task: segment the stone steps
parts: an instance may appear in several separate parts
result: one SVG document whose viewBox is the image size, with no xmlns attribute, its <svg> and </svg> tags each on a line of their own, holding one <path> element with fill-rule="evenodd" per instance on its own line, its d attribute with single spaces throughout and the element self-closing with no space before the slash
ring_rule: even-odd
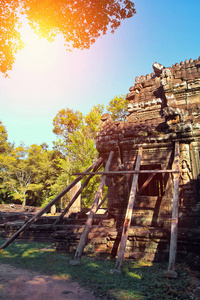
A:
<svg viewBox="0 0 200 300">
<path fill-rule="evenodd" d="M 165 220 L 163 214 L 161 223 L 155 221 L 156 226 L 152 226 L 153 222 L 151 210 L 145 209 L 145 216 L 136 210 L 135 213 L 138 216 L 133 216 L 128 238 L 125 254 L 125 258 L 132 258 L 137 259 L 142 258 L 148 260 L 155 260 L 168 259 L 169 249 L 171 224 L 169 215 L 167 215 Z M 39 241 L 48 241 L 54 243 L 57 251 L 74 252 L 76 251 L 87 218 L 64 218 L 61 225 L 52 226 L 58 216 L 43 216 L 19 237 L 21 239 Z M 89 233 L 87 243 L 84 252 L 85 254 L 106 255 L 116 256 L 121 237 L 122 223 L 116 223 L 113 218 L 107 220 L 104 215 L 96 216 Z M 188 252 L 199 253 L 200 245 L 200 229 L 195 225 L 200 221 L 197 211 L 195 218 L 193 212 L 186 213 L 182 212 L 180 214 L 178 234 L 178 255 L 186 256 Z M 17 221 L 0 224 L 0 236 L 7 238 L 11 237 L 19 228 L 24 225 L 25 220 L 17 220 Z M 124 216 L 118 216 L 122 220 Z M 190 222 L 191 226 L 187 226 Z"/>
<path fill-rule="evenodd" d="M 125 258 L 132 258 L 137 259 L 142 258 L 150 261 L 155 260 L 168 259 L 169 253 L 171 222 L 171 211 L 162 209 L 172 204 L 170 199 L 165 199 L 161 201 L 155 197 L 151 197 L 149 203 L 145 197 L 137 201 L 136 205 L 133 212 L 125 254 Z M 61 224 L 54 226 L 53 225 L 58 216 L 43 216 L 19 237 L 22 239 L 40 241 L 48 241 L 54 243 L 57 251 L 72 252 L 76 251 L 87 217 L 87 215 L 72 218 L 68 217 L 63 219 Z M 96 215 L 93 224 L 89 233 L 87 243 L 84 249 L 84 253 L 88 255 L 107 255 L 116 257 L 120 241 L 122 228 L 123 224 L 124 214 L 118 214 L 116 217 L 117 221 L 113 218 L 108 219 L 105 215 Z M 186 257 L 188 253 L 194 253 L 199 254 L 200 244 L 200 207 L 196 204 L 189 207 L 189 197 L 187 202 L 181 203 L 179 211 L 178 240 L 177 250 L 179 256 Z M 0 224 L 0 235 L 7 238 L 13 235 L 24 223 L 28 219 L 24 218 L 16 221 Z"/>
</svg>

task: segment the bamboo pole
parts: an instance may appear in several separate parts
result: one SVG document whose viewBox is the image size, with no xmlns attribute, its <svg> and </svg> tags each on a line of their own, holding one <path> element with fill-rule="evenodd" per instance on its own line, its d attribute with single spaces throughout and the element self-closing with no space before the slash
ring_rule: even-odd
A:
<svg viewBox="0 0 200 300">
<path fill-rule="evenodd" d="M 34 216 L 27 221 L 23 226 L 6 241 L 0 248 L 1 252 L 2 251 L 10 244 L 27 229 L 36 221 L 46 212 L 50 209 L 52 205 L 53 205 L 62 197 L 78 182 L 85 176 L 83 175 L 81 175 L 78 177 L 69 185 L 57 196 L 40 211 Z M 98 164 L 101 159 L 99 159 L 90 166 L 86 171 L 90 171 L 91 170 Z"/>
<path fill-rule="evenodd" d="M 177 248 L 178 227 L 178 209 L 179 189 L 179 175 L 177 172 L 174 176 L 174 182 L 173 199 L 172 216 L 171 231 L 170 244 L 169 259 L 168 272 L 168 276 L 174 277 L 178 276 L 174 270 L 175 270 L 175 264 Z M 180 158 L 179 149 L 179 144 L 180 143 L 176 142 L 175 147 L 174 166 L 177 171 L 179 171 L 179 162 Z"/>
<path fill-rule="evenodd" d="M 71 260 L 70 263 L 72 265 L 76 265 L 80 264 L 80 260 L 88 237 L 89 231 L 92 225 L 92 223 L 98 207 L 99 200 L 101 197 L 103 188 L 105 183 L 106 177 L 106 175 L 105 174 L 102 178 L 100 183 L 91 209 L 87 220 L 78 245 L 74 258 L 74 260 Z M 114 153 L 112 150 L 109 155 L 109 157 L 106 163 L 105 170 L 108 171 Z"/>
<path fill-rule="evenodd" d="M 94 175 L 90 175 L 85 181 L 81 187 L 74 196 L 66 207 L 63 211 L 61 215 L 57 218 L 53 225 L 54 226 L 60 222 L 63 218 L 64 216 L 68 211 L 78 197 L 86 186 L 87 186 L 90 180 Z M 102 162 L 102 160 L 100 160 L 99 163 L 94 169 L 98 169 Z"/>
<path fill-rule="evenodd" d="M 132 213 L 135 199 L 137 186 L 138 178 L 138 174 L 133 175 L 133 179 L 128 203 L 127 208 L 125 219 L 123 227 L 121 239 L 120 246 L 116 263 L 115 268 L 115 269 L 117 272 L 121 272 L 121 270 L 123 262 L 125 250 L 128 237 L 128 234 L 131 222 Z M 138 154 L 136 162 L 135 170 L 138 171 L 140 168 L 141 161 L 142 155 L 142 147 L 140 147 L 138 151 Z"/>
</svg>

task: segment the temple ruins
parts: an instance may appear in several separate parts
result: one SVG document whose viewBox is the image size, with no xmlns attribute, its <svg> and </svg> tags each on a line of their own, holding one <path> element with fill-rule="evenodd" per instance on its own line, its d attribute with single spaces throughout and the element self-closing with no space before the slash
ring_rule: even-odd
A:
<svg viewBox="0 0 200 300">
<path fill-rule="evenodd" d="M 137 259 L 155 260 L 166 259 L 175 252 L 180 256 L 199 255 L 200 239 L 200 111 L 200 58 L 175 64 L 170 67 L 165 67 L 158 63 L 153 63 L 153 72 L 145 76 L 136 77 L 134 85 L 130 89 L 126 97 L 129 102 L 127 109 L 129 114 L 126 121 L 113 122 L 109 114 L 102 115 L 102 123 L 96 141 L 96 146 L 101 160 L 105 168 L 104 172 L 98 172 L 98 166 L 93 167 L 93 173 L 98 174 L 102 173 L 108 188 L 107 201 L 108 205 L 106 213 L 101 216 L 95 214 L 100 199 L 98 198 L 91 211 L 92 221 L 88 223 L 88 228 L 85 233 L 84 225 L 81 221 L 82 215 L 70 223 L 70 218 L 64 218 L 62 222 L 63 228 L 54 227 L 53 236 L 57 249 L 67 251 L 78 251 L 75 258 L 80 258 L 82 252 L 104 254 L 115 256 L 121 256 Z M 79 175 L 81 176 L 88 175 L 91 169 Z M 106 165 L 109 159 L 110 166 Z M 80 240 L 84 232 L 84 238 Z"/>
</svg>

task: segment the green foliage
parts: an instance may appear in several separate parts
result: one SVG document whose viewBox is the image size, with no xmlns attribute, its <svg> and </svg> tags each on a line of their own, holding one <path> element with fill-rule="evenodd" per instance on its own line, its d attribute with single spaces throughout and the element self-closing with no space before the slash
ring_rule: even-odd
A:
<svg viewBox="0 0 200 300">
<path fill-rule="evenodd" d="M 26 201 L 26 192 L 30 183 L 31 179 L 31 171 L 30 166 L 27 165 L 25 159 L 26 159 L 27 149 L 22 146 L 24 145 L 22 145 L 16 148 L 12 147 L 9 152 L 3 153 L 0 158 L 1 164 L 1 169 L 2 181 L 1 188 L 7 188 L 10 192 L 12 194 L 13 198 L 17 200 L 21 200 L 25 206 Z"/>
<path fill-rule="evenodd" d="M 56 191 L 60 193 L 74 178 L 70 175 L 74 172 L 82 172 L 90 166 L 98 157 L 98 153 L 95 146 L 95 139 L 101 120 L 101 115 L 104 109 L 103 105 L 99 105 L 93 107 L 85 117 L 78 111 L 73 111 L 67 108 L 60 111 L 59 112 L 54 119 L 53 124 L 53 132 L 57 134 L 60 138 L 59 140 L 54 142 L 54 149 L 59 150 L 63 155 L 59 162 L 61 169 L 61 171 L 55 183 L 51 188 L 51 200 L 56 195 Z M 86 190 L 82 191 L 82 204 L 84 207 L 92 204 L 94 196 L 99 179 L 95 177 L 90 182 Z"/>
<path fill-rule="evenodd" d="M 174 299 L 195 299 L 192 291 L 193 277 L 190 269 L 185 263 L 177 265 L 176 270 L 178 273 L 178 278 L 170 279 L 165 278 L 164 273 L 167 269 L 167 262 L 157 263 L 151 263 L 143 261 L 136 262 L 132 261 L 124 261 L 122 274 L 111 274 L 110 270 L 114 269 L 116 260 L 82 257 L 80 266 L 71 266 L 70 261 L 73 256 L 67 253 L 64 254 L 56 253 L 51 245 L 38 243 L 29 243 L 17 241 L 3 251 L 0 256 L 0 262 L 26 269 L 37 271 L 45 275 L 56 275 L 62 279 L 71 279 L 88 288 L 100 299 L 109 300 L 117 300 L 138 299 L 142 300 L 151 299 L 167 300 Z M 0 239 L 1 244 L 4 242 Z"/>
<path fill-rule="evenodd" d="M 83 122 L 83 117 L 81 112 L 77 111 L 73 111 L 72 109 L 67 108 L 59 111 L 55 118 L 53 120 L 53 127 L 54 125 L 53 132 L 57 135 L 62 137 L 66 140 L 64 141 L 68 141 L 68 135 L 74 132 L 75 131 L 80 129 Z"/>
<path fill-rule="evenodd" d="M 115 121 L 125 121 L 128 114 L 127 108 L 129 101 L 125 99 L 125 96 L 123 95 L 121 96 L 116 96 L 109 102 L 109 106 L 107 106 L 107 110 L 110 114 L 114 122 Z"/>
<path fill-rule="evenodd" d="M 0 142 L 0 168 L 1 172 L 0 181 L 0 200 L 6 202 L 11 200 L 21 202 L 23 206 L 27 203 L 31 205 L 43 206 L 53 199 L 76 178 L 71 174 L 76 172 L 80 173 L 86 170 L 92 163 L 98 159 L 98 153 L 95 146 L 95 140 L 101 121 L 101 116 L 104 110 L 104 105 L 97 105 L 92 108 L 88 114 L 84 116 L 81 112 L 72 110 L 68 108 L 60 110 L 53 120 L 53 132 L 57 135 L 58 140 L 54 142 L 54 149 L 49 151 L 48 145 L 44 143 L 41 145 L 33 144 L 27 148 L 23 143 L 17 147 L 8 143 L 6 129 L 0 121 L 0 131 L 1 135 Z M 82 204 L 85 208 L 91 206 L 100 181 L 100 177 L 94 176 L 82 193 Z M 111 112 L 113 119 L 118 119 L 124 116 L 124 109 L 126 101 L 122 95 L 111 100 L 107 109 Z M 60 201 L 63 203 L 70 200 L 68 194 Z"/>
<path fill-rule="evenodd" d="M 85 123 L 88 128 L 88 132 L 90 133 L 90 137 L 94 139 L 96 136 L 98 130 L 101 123 L 101 115 L 102 115 L 104 110 L 104 106 L 102 105 L 97 105 L 96 107 L 95 105 L 85 117 Z"/>
<path fill-rule="evenodd" d="M 23 44 L 19 31 L 20 24 L 18 16 L 18 11 L 20 4 L 20 0 L 3 0 L 2 2 L 1 0 L 0 11 L 0 72 L 6 74 L 7 71 L 12 69 L 12 66 L 15 60 L 15 55 L 23 46 Z"/>
<path fill-rule="evenodd" d="M 53 186 L 60 172 L 59 161 L 61 159 L 61 155 L 59 151 L 55 150 L 50 150 L 46 149 L 43 145 L 40 146 L 36 145 L 32 145 L 29 149 L 28 157 L 27 162 L 32 166 L 33 170 L 33 174 L 32 181 L 30 185 L 28 193 L 30 198 L 35 204 L 40 205 L 50 197 L 52 184 Z"/>
<path fill-rule="evenodd" d="M 86 48 L 87 49 L 95 42 L 98 37 L 104 35 L 108 31 L 114 32 L 120 25 L 123 19 L 131 18 L 135 14 L 134 3 L 129 0 L 104 0 L 100 1 L 92 0 L 84 0 L 80 1 L 72 0 L 68 1 L 64 0 L 54 0 L 50 1 L 44 0 L 2 0 L 0 8 L 0 35 L 1 39 L 0 54 L 0 71 L 5 73 L 12 68 L 12 65 L 15 59 L 15 54 L 23 45 L 19 31 L 20 22 L 18 18 L 19 13 L 24 14 L 27 18 L 32 29 L 41 37 L 47 38 L 49 41 L 53 41 L 58 34 L 63 35 L 66 49 L 70 50 L 75 48 L 82 49 Z"/>
<path fill-rule="evenodd" d="M 70 174 L 77 172 L 82 172 L 90 166 L 98 157 L 98 153 L 95 146 L 95 139 L 101 123 L 101 116 L 104 110 L 104 105 L 97 105 L 92 108 L 88 114 L 84 116 L 78 111 L 73 111 L 67 108 L 60 110 L 54 119 L 53 124 L 53 131 L 60 139 L 54 142 L 54 148 L 60 151 L 63 156 L 61 160 L 67 161 L 67 166 L 63 167 L 66 163 L 61 163 L 61 171 L 55 183 L 51 188 L 51 198 L 55 195 L 55 191 L 61 192 L 67 182 L 72 182 L 73 178 Z M 114 120 L 117 120 L 125 118 L 125 109 L 127 105 L 127 101 L 124 96 L 119 96 L 111 100 L 107 108 Z M 100 181 L 99 177 L 95 176 L 90 181 L 86 189 L 82 193 L 82 205 L 85 207 L 91 206 Z"/>
<path fill-rule="evenodd" d="M 6 151 L 8 147 L 7 139 L 8 135 L 7 137 L 7 133 L 6 129 L 1 121 L 0 122 L 0 153 L 4 152 Z"/>
<path fill-rule="evenodd" d="M 51 185 L 54 183 L 59 173 L 59 166 L 57 166 L 58 161 L 60 157 L 60 153 L 57 151 L 48 150 L 46 146 L 44 145 L 39 146 L 34 144 L 29 147 L 25 147 L 22 143 L 19 147 L 10 147 L 9 151 L 0 154 L 1 178 L 0 186 L 2 195 L 4 193 L 4 199 L 6 195 L 12 196 L 13 200 L 17 200 L 21 202 L 23 206 L 26 205 L 26 201 L 28 198 L 29 203 L 39 205 L 49 197 Z"/>
<path fill-rule="evenodd" d="M 41 205 L 43 206 L 52 200 L 66 188 L 73 180 L 72 176 L 71 175 L 72 171 L 71 166 L 72 168 L 72 165 L 69 160 L 69 158 L 68 156 L 64 158 L 59 158 L 58 163 L 57 161 L 57 166 L 59 169 L 59 173 L 58 173 L 54 183 L 51 186 L 49 192 L 49 198 L 46 199 L 48 200 Z M 67 194 L 63 196 L 59 204 L 63 209 L 64 203 L 69 202 L 69 194 Z"/>
</svg>

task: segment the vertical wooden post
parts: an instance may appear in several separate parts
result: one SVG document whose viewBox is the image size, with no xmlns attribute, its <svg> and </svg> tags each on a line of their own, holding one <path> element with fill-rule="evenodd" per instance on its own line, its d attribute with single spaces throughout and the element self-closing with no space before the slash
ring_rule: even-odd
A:
<svg viewBox="0 0 200 300">
<path fill-rule="evenodd" d="M 169 259 L 168 272 L 168 276 L 176 277 L 176 273 L 175 272 L 174 273 L 177 248 L 178 227 L 178 210 L 179 190 L 179 173 L 174 173 L 173 198 L 172 216 L 171 231 L 170 244 Z M 179 142 L 175 142 L 175 152 L 173 169 L 177 171 L 179 171 L 179 163 L 180 159 L 179 148 Z"/>
<path fill-rule="evenodd" d="M 71 260 L 70 263 L 72 265 L 76 265 L 80 264 L 80 260 L 88 237 L 89 231 L 92 225 L 93 220 L 97 210 L 99 202 L 100 197 L 101 198 L 103 187 L 105 183 L 106 177 L 106 175 L 103 175 L 96 194 L 95 197 L 94 201 L 87 220 L 83 231 L 74 257 L 74 260 Z M 112 151 L 111 151 L 105 167 L 105 171 L 106 173 L 109 169 L 110 165 L 114 152 Z"/>
<path fill-rule="evenodd" d="M 126 214 L 124 223 L 122 233 L 120 246 L 116 263 L 115 268 L 118 272 L 121 272 L 121 270 L 123 262 L 125 250 L 128 237 L 128 234 L 131 222 L 132 213 L 135 199 L 137 186 L 138 178 L 139 174 L 134 174 L 131 189 Z M 136 162 L 135 171 L 139 171 L 141 162 L 142 152 L 142 147 L 140 147 L 138 153 L 138 154 Z"/>
<path fill-rule="evenodd" d="M 198 151 L 197 144 L 196 142 L 191 142 L 190 147 L 190 153 L 192 161 L 192 169 L 193 179 L 197 179 L 197 177 L 200 171 L 200 162 L 198 162 L 197 155 L 196 151 L 197 152 Z"/>
<path fill-rule="evenodd" d="M 6 241 L 0 248 L 2 251 L 19 236 L 27 229 L 36 221 L 46 212 L 50 209 L 52 205 L 53 205 L 57 202 L 78 182 L 84 177 L 84 175 L 80 175 L 70 184 L 57 196 L 50 202 L 40 211 L 34 216 L 27 221 L 23 226 Z M 86 171 L 90 171 L 99 163 L 100 159 L 99 160 L 93 163 Z"/>
</svg>

